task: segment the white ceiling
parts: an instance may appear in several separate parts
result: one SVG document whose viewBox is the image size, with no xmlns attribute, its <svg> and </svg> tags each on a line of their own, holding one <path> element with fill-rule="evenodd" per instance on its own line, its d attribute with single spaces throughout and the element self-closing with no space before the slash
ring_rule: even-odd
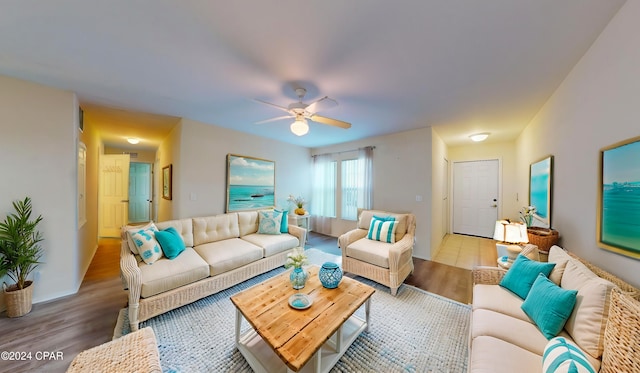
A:
<svg viewBox="0 0 640 373">
<path fill-rule="evenodd" d="M 468 134 L 490 131 L 492 141 L 512 140 L 528 123 L 602 31 L 625 0 L 413 0 L 399 1 L 377 0 L 323 1 L 275 0 L 214 1 L 206 0 L 156 1 L 18 0 L 0 4 L 0 73 L 76 92 L 87 111 L 109 108 L 144 113 L 136 124 L 144 133 L 144 126 L 158 126 L 163 116 L 187 118 L 308 147 L 316 147 L 429 126 L 433 126 L 449 146 L 468 143 Z M 339 101 L 339 106 L 320 114 L 353 123 L 349 130 L 311 123 L 310 134 L 299 138 L 289 131 L 290 119 L 258 125 L 253 122 L 284 114 L 278 110 L 254 102 L 256 98 L 285 106 L 296 99 L 292 84 L 303 85 L 308 91 L 306 102 L 327 95 Z M 110 135 L 114 139 L 125 138 L 114 129 Z"/>
</svg>

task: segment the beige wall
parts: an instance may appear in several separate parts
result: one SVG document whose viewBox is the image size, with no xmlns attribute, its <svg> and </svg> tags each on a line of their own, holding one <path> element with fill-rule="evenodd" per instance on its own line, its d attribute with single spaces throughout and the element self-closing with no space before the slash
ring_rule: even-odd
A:
<svg viewBox="0 0 640 373">
<path fill-rule="evenodd" d="M 131 162 L 148 163 L 154 163 L 156 158 L 156 152 L 151 150 L 134 150 L 115 147 L 105 146 L 104 149 L 104 154 L 130 154 L 130 158 Z"/>
<path fill-rule="evenodd" d="M 640 286 L 640 261 L 612 253 L 599 248 L 596 241 L 596 207 L 599 171 L 598 167 L 599 149 L 626 139 L 640 135 L 640 117 L 638 113 L 638 100 L 640 88 L 640 33 L 640 1 L 631 1 L 626 3 L 520 136 L 517 142 L 518 164 L 518 192 L 527 193 L 528 181 L 528 164 L 548 154 L 554 155 L 554 182 L 552 215 L 553 225 L 560 233 L 562 246 L 619 276 L 636 286 Z"/>
<path fill-rule="evenodd" d="M 355 141 L 332 146 L 312 149 L 312 154 L 321 154 L 355 149 L 367 146 L 375 146 L 373 157 L 373 208 L 395 212 L 410 212 L 416 214 L 416 243 L 414 251 L 414 256 L 425 259 L 431 259 L 431 184 L 432 132 L 430 127 L 421 129 Z M 416 196 L 422 196 L 422 201 L 416 201 Z M 335 232 L 331 235 L 338 235 L 342 232 Z"/>
<path fill-rule="evenodd" d="M 450 174 L 448 170 L 450 166 L 448 151 L 447 146 L 439 136 L 435 130 L 432 130 L 432 172 L 431 183 L 432 187 L 431 200 L 432 205 L 431 218 L 431 234 L 430 257 L 434 257 L 437 253 L 445 233 L 448 233 L 450 212 L 449 211 L 450 195 L 449 191 L 444 189 L 450 189 L 450 182 L 448 182 Z M 449 161 L 445 166 L 445 160 Z M 448 198 L 444 199 L 445 195 Z"/>
<path fill-rule="evenodd" d="M 181 136 L 182 122 L 179 122 L 164 140 L 156 153 L 156 159 L 154 167 L 155 184 L 154 199 L 157 202 L 156 207 L 158 212 L 157 219 L 159 221 L 171 220 L 176 216 L 174 212 L 174 206 L 177 206 L 176 198 L 178 195 L 177 191 L 180 187 L 180 177 L 181 168 L 177 166 L 180 160 Z M 172 165 L 172 200 L 163 199 L 163 168 Z"/>
<path fill-rule="evenodd" d="M 173 156 L 174 177 L 173 206 L 172 218 L 179 218 L 210 215 L 224 213 L 226 209 L 226 158 L 229 153 L 254 157 L 275 161 L 275 170 L 276 174 L 275 187 L 276 206 L 281 207 L 287 206 L 286 199 L 289 194 L 309 196 L 310 191 L 311 161 L 309 149 L 248 134 L 183 118 L 179 127 L 180 135 L 179 157 Z"/>
<path fill-rule="evenodd" d="M 473 143 L 463 146 L 452 147 L 448 148 L 451 165 L 456 162 L 498 159 L 500 163 L 500 184 L 498 212 L 498 218 L 509 218 L 519 220 L 519 212 L 522 207 L 528 204 L 528 189 L 518 192 L 518 185 L 516 175 L 516 169 L 517 165 L 516 156 L 516 146 L 515 142 L 484 143 Z M 528 165 L 526 168 L 528 176 Z"/>
<path fill-rule="evenodd" d="M 0 138 L 0 169 L 2 173 L 0 180 L 0 214 L 2 218 L 13 209 L 11 203 L 26 196 L 31 196 L 35 214 L 41 214 L 44 219 L 39 228 L 45 240 L 42 244 L 44 249 L 43 264 L 37 268 L 33 302 L 39 302 L 74 293 L 80 286 L 77 220 L 76 213 L 77 167 L 76 143 L 78 138 L 78 103 L 74 93 L 6 77 L 0 76 L 0 124 L 2 131 Z"/>
</svg>

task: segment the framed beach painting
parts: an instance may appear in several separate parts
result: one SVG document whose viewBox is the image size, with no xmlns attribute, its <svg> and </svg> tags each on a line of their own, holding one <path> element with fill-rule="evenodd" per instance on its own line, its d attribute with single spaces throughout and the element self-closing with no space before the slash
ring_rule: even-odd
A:
<svg viewBox="0 0 640 373">
<path fill-rule="evenodd" d="M 169 165 L 162 168 L 162 198 L 169 200 L 172 200 L 172 164 Z"/>
<path fill-rule="evenodd" d="M 231 154 L 227 154 L 227 200 L 226 211 L 229 212 L 247 210 L 253 210 L 267 208 L 275 206 L 275 162 L 263 159 L 246 156 Z"/>
<path fill-rule="evenodd" d="M 607 250 L 635 258 L 640 259 L 640 136 L 605 148 L 600 150 L 600 177 L 598 199 L 597 224 L 597 234 L 599 246 Z"/>
<path fill-rule="evenodd" d="M 529 205 L 535 207 L 534 219 L 551 228 L 552 189 L 553 183 L 553 156 L 550 155 L 530 165 L 529 190 Z"/>
</svg>

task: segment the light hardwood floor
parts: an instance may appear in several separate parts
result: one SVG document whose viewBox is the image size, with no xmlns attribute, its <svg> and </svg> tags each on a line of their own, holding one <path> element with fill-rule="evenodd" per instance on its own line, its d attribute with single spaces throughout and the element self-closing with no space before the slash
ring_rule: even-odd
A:
<svg viewBox="0 0 640 373">
<path fill-rule="evenodd" d="M 127 298 L 119 276 L 119 259 L 120 241 L 115 239 L 102 239 L 78 293 L 57 300 L 34 304 L 32 312 L 20 318 L 8 319 L 4 313 L 0 315 L 0 351 L 11 351 L 31 353 L 31 359 L 16 361 L 0 360 L 0 372 L 64 372 L 74 357 L 81 351 L 111 340 L 117 316 L 120 309 L 126 307 Z M 460 253 L 466 252 L 463 246 L 476 247 L 473 240 L 466 240 L 463 236 L 460 247 L 454 249 L 457 238 L 446 240 L 446 250 L 457 250 L 456 262 L 448 262 L 453 265 L 414 258 L 415 272 L 404 282 L 425 290 L 465 303 L 471 302 L 471 276 L 469 270 L 455 266 Z M 339 252 L 336 238 L 311 233 L 307 247 L 319 247 L 324 246 L 332 253 Z M 62 352 L 64 360 L 36 360 L 36 353 L 41 351 Z M 475 254 L 480 263 L 491 262 L 495 265 L 495 246 L 493 246 L 494 259 L 483 259 L 485 254 Z"/>
</svg>

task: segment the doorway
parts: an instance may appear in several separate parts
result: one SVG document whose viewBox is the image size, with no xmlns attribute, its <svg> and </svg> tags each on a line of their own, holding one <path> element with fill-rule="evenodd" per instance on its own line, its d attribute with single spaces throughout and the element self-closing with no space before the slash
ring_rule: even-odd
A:
<svg viewBox="0 0 640 373">
<path fill-rule="evenodd" d="M 454 162 L 453 169 L 453 233 L 483 237 L 492 238 L 496 221 L 498 216 L 499 192 L 499 159 L 485 160 L 462 162 Z"/>
<path fill-rule="evenodd" d="M 128 223 L 141 223 L 151 221 L 152 187 L 152 169 L 151 164 L 145 163 L 131 162 L 129 170 L 129 194 Z"/>
<path fill-rule="evenodd" d="M 101 155 L 99 161 L 99 168 L 100 172 L 99 177 L 99 237 L 119 237 L 121 228 L 128 222 L 128 204 L 129 182 L 129 168 L 130 158 L 128 154 L 122 154 L 120 155 Z"/>
</svg>

